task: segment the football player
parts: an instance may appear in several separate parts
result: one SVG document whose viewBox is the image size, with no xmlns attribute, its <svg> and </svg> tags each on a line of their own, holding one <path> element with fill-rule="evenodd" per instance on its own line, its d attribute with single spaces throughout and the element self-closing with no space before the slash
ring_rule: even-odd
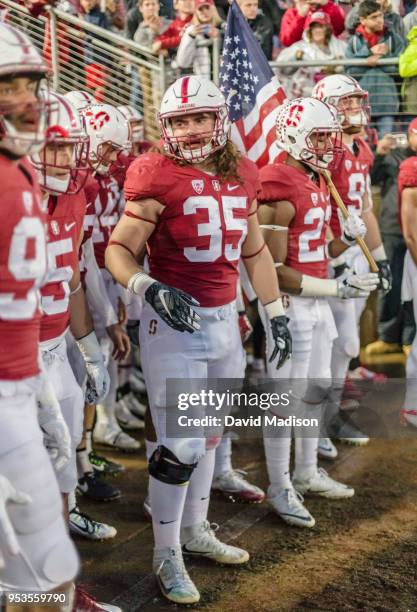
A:
<svg viewBox="0 0 417 612">
<path fill-rule="evenodd" d="M 45 449 L 38 421 L 36 395 L 39 391 L 39 422 L 43 430 L 56 444 L 58 464 L 63 468 L 70 456 L 69 435 L 55 398 L 46 385 L 41 386 L 38 352 L 40 327 L 39 292 L 47 270 L 45 218 L 39 186 L 27 156 L 40 150 L 44 144 L 48 105 L 41 92 L 40 86 L 48 68 L 27 36 L 9 25 L 0 22 L 0 174 L 1 178 L 0 233 L 0 427 L 1 521 L 6 530 L 0 528 L 0 549 L 4 566 L 0 569 L 2 586 L 9 590 L 45 592 L 70 590 L 69 585 L 78 571 L 78 557 L 67 532 L 63 516 L 62 502 L 50 459 Z M 7 510 L 10 521 L 5 521 L 4 504 L 8 499 Z M 55 605 L 52 609 L 63 610 L 64 606 Z M 15 495 L 13 488 L 22 493 Z"/>
<path fill-rule="evenodd" d="M 166 426 L 169 415 L 165 393 L 167 378 L 240 378 L 244 359 L 235 303 L 238 262 L 241 254 L 260 301 L 265 304 L 274 345 L 270 358 L 278 368 L 285 362 L 291 352 L 291 342 L 270 254 L 266 248 L 257 223 L 258 172 L 254 164 L 241 156 L 228 138 L 230 124 L 224 97 L 215 85 L 202 77 L 188 76 L 179 79 L 165 91 L 161 104 L 159 119 L 164 146 L 164 154 L 150 153 L 140 156 L 129 168 L 125 185 L 126 209 L 113 234 L 106 252 L 106 265 L 117 281 L 144 299 L 140 328 L 141 354 L 153 422 L 157 436 L 157 447 L 149 461 L 151 506 L 155 542 L 153 568 L 164 596 L 177 603 L 197 603 L 200 595 L 184 567 L 183 554 L 208 558 L 226 564 L 239 564 L 248 561 L 248 552 L 219 542 L 207 519 L 207 515 L 217 439 L 168 437 Z M 149 250 L 149 275 L 137 264 L 136 257 L 147 243 Z"/>
<path fill-rule="evenodd" d="M 378 266 L 380 280 L 377 287 L 387 293 L 391 288 L 392 280 L 390 269 L 382 242 L 378 224 L 372 208 L 372 199 L 369 174 L 373 161 L 373 155 L 367 144 L 359 135 L 368 122 L 369 116 L 368 95 L 353 77 L 346 75 L 331 75 L 321 80 L 313 89 L 312 96 L 336 107 L 343 132 L 342 137 L 343 155 L 332 176 L 335 185 L 350 214 L 359 216 L 365 223 L 367 231 L 365 240 Z M 365 306 L 366 299 L 350 301 L 331 298 L 330 303 L 338 331 L 338 336 L 333 345 L 332 364 L 333 389 L 331 393 L 334 403 L 339 405 L 350 360 L 358 356 L 360 348 L 359 331 L 359 320 Z M 354 445 L 363 445 L 369 443 L 369 438 L 357 429 L 344 414 L 340 413 L 338 420 L 333 420 L 335 437 Z M 346 265 L 358 272 L 369 272 L 369 266 L 359 247 L 355 246 L 341 259 L 333 259 L 331 263 L 335 275 L 343 273 Z M 340 237 L 342 230 L 342 216 L 336 204 L 332 199 L 332 213 L 330 225 L 334 237 Z M 321 440 L 324 454 L 336 456 L 337 452 L 330 440 Z"/>
<path fill-rule="evenodd" d="M 398 179 L 400 218 L 404 237 L 407 247 L 407 251 L 404 262 L 404 271 L 402 293 L 402 298 L 404 302 L 412 301 L 415 316 L 417 309 L 417 181 L 417 155 L 413 155 L 401 163 Z M 413 341 L 410 353 L 407 359 L 406 366 L 407 390 L 402 412 L 403 421 L 417 427 L 417 335 Z M 408 140 L 411 148 L 417 151 L 417 120 L 413 119 L 408 128 Z"/>
<path fill-rule="evenodd" d="M 293 341 L 293 356 L 278 373 L 268 366 L 268 375 L 286 380 L 295 395 L 286 413 L 280 406 L 271 410 L 280 416 L 296 415 L 317 416 L 313 406 L 319 408 L 331 383 L 330 361 L 333 341 L 338 335 L 327 297 L 334 296 L 342 299 L 367 296 L 377 285 L 377 274 L 356 275 L 351 271 L 338 278 L 330 280 L 327 273 L 326 229 L 330 220 L 331 210 L 329 191 L 320 170 L 332 170 L 341 152 L 341 130 L 334 107 L 313 98 L 299 98 L 280 106 L 276 122 L 277 145 L 287 154 L 282 154 L 279 162 L 263 167 L 260 172 L 262 188 L 259 200 L 264 205 L 259 208 L 259 220 L 266 229 L 267 243 L 274 259 L 280 286 L 290 294 L 288 313 Z M 292 484 L 289 469 L 292 428 L 290 424 L 279 428 L 279 436 L 265 429 L 264 442 L 270 485 L 268 492 L 268 500 L 281 518 L 290 524 L 303 527 L 313 527 L 315 520 L 303 504 L 302 494 L 306 493 L 335 499 L 350 497 L 354 494 L 354 489 L 333 479 L 317 466 L 318 427 L 301 428 L 295 431 L 295 470 Z M 359 217 L 351 215 L 342 227 L 342 234 L 328 245 L 330 256 L 336 257 L 355 243 L 356 237 L 365 235 L 366 229 Z M 267 347 L 269 352 L 270 334 L 267 334 Z M 261 309 L 261 316 L 265 322 L 265 312 Z"/>
</svg>

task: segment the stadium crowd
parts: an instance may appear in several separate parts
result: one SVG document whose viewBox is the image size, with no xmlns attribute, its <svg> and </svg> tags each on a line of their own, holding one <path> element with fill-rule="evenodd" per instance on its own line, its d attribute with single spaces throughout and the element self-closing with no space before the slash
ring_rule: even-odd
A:
<svg viewBox="0 0 417 612">
<path fill-rule="evenodd" d="M 0 22 L 0 50 L 4 46 L 7 62 L 0 57 L 0 173 L 5 182 L 0 216 L 0 333 L 4 339 L 0 351 L 0 512 L 10 499 L 11 532 L 0 533 L 0 587 L 43 592 L 56 589 L 71 594 L 71 605 L 56 610 L 121 610 L 109 604 L 98 603 L 74 584 L 78 569 L 77 552 L 66 532 L 93 541 L 118 537 L 115 528 L 83 512 L 83 496 L 98 503 L 118 499 L 123 493 L 111 477 L 125 468 L 96 451 L 96 446 L 134 453 L 142 452 L 140 438 L 145 430 L 145 449 L 150 468 L 150 493 L 143 506 L 153 523 L 156 545 L 153 568 L 164 596 L 177 603 L 195 603 L 200 597 L 183 564 L 181 550 L 229 565 L 247 562 L 247 551 L 219 542 L 206 519 L 211 488 L 242 502 L 262 502 L 267 495 L 232 465 L 232 437 L 225 436 L 200 452 L 166 447 L 162 442 L 164 353 L 167 348 L 178 358 L 176 376 L 202 376 L 181 363 L 181 353 L 194 354 L 193 368 L 203 360 L 194 332 L 203 329 L 209 346 L 224 351 L 210 375 L 221 377 L 230 352 L 237 356 L 229 378 L 240 378 L 247 362 L 253 374 L 275 376 L 275 365 L 289 378 L 327 373 L 345 382 L 333 399 L 337 413 L 328 437 L 302 438 L 296 442 L 296 472 L 292 484 L 289 474 L 290 435 L 264 440 L 270 486 L 267 498 L 281 519 L 295 526 L 312 527 L 316 522 L 304 505 L 301 492 L 336 498 L 352 497 L 354 489 L 329 477 L 317 464 L 317 458 L 336 458 L 335 440 L 365 446 L 370 438 L 351 423 L 346 414 L 357 407 L 354 380 L 384 380 L 359 362 L 359 335 L 349 344 L 343 334 L 342 301 L 352 305 L 348 340 L 353 339 L 367 296 L 378 288 L 378 339 L 366 348 L 367 355 L 403 352 L 409 357 L 409 378 L 417 371 L 414 316 L 411 304 L 417 260 L 417 228 L 414 220 L 417 197 L 417 63 L 414 51 L 417 29 L 416 3 L 364 0 L 354 5 L 323 0 L 238 0 L 239 6 L 267 58 L 278 62 L 277 71 L 287 94 L 311 110 L 306 120 L 311 134 L 321 116 L 331 137 L 319 133 L 313 147 L 316 162 L 306 161 L 294 144 L 301 136 L 286 103 L 277 121 L 277 138 L 291 162 L 285 165 L 288 184 L 300 182 L 300 194 L 288 193 L 269 169 L 263 172 L 259 186 L 251 163 L 239 155 L 227 137 L 227 109 L 222 94 L 212 82 L 211 49 L 198 42 L 223 38 L 229 3 L 219 0 L 138 0 L 65 0 L 57 6 L 94 25 L 120 33 L 171 62 L 174 82 L 162 96 L 160 143 L 144 139 L 152 100 L 143 93 L 144 117 L 135 105 L 141 89 L 149 89 L 149 71 L 131 72 L 132 104 L 116 107 L 105 103 L 108 68 L 88 36 L 83 40 L 87 69 L 82 90 L 57 93 L 43 85 L 51 55 L 51 29 L 46 29 L 42 58 L 25 34 Z M 198 259 L 198 253 L 217 248 L 202 242 L 185 248 L 184 262 L 163 249 L 175 231 L 187 243 L 185 230 L 163 214 L 175 185 L 191 181 L 194 199 L 209 177 L 215 191 L 240 189 L 248 201 L 246 239 L 229 245 L 228 254 Z M 257 222 L 256 193 L 263 211 L 272 211 L 271 202 L 287 204 L 313 190 L 312 202 L 331 200 L 320 173 L 343 146 L 348 185 L 339 187 L 351 213 L 345 222 L 334 214 L 331 239 L 320 231 L 316 250 L 323 253 L 321 268 L 303 266 L 302 253 L 285 252 L 281 263 L 273 230 L 262 237 Z M 301 348 L 300 328 L 292 324 L 309 300 L 317 300 L 318 327 L 334 317 L 340 338 L 328 337 L 329 363 L 314 374 L 304 368 L 308 349 Z M 213 107 L 198 103 L 200 125 L 192 113 L 183 118 L 172 100 L 198 94 L 200 85 L 214 98 Z M 363 269 L 343 254 L 367 234 L 378 272 Z M 216 286 L 216 278 L 236 278 L 241 245 L 241 290 L 237 297 L 239 326 L 232 327 L 234 295 Z M 259 215 L 260 223 L 289 230 L 295 218 L 290 216 Z M 209 142 L 184 144 L 183 133 L 205 134 L 214 112 L 216 119 Z M 365 58 L 366 66 L 326 66 L 328 59 Z M 372 209 L 371 185 L 380 187 L 381 198 L 378 223 Z M 417 419 L 409 398 L 402 417 L 415 426 Z M 295 294 L 284 314 L 276 279 L 284 293 Z M 32 502 L 38 507 L 39 523 L 24 510 Z M 15 461 L 36 467 L 36 471 L 16 472 Z M 142 266 L 147 243 L 151 245 L 150 269 Z M 332 261 L 331 279 L 327 279 L 326 241 Z M 399 58 L 399 76 L 396 65 L 377 63 L 383 58 Z M 300 67 L 279 67 L 279 62 L 298 61 Z M 44 379 L 38 383 L 38 347 Z M 305 60 L 323 61 L 320 67 L 303 66 Z M 190 264 L 200 264 L 195 284 Z M 215 169 L 206 160 L 217 151 Z M 180 286 L 182 274 L 188 281 L 187 291 Z M 185 189 L 176 197 L 182 203 L 188 194 Z M 204 277 L 202 261 L 213 270 Z M 32 407 L 38 406 L 40 430 Z M 158 265 L 167 272 L 154 278 Z M 331 90 L 334 77 L 342 90 Z M 369 109 L 376 129 L 369 129 Z M 256 300 L 262 307 L 254 317 Z M 183 343 L 179 354 L 175 337 Z M 224 268 L 214 268 L 219 257 Z"/>
</svg>

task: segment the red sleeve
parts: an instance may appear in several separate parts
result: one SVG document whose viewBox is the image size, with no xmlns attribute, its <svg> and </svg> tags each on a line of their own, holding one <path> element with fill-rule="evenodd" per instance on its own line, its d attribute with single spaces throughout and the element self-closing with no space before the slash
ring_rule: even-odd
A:
<svg viewBox="0 0 417 612">
<path fill-rule="evenodd" d="M 287 47 L 300 40 L 301 40 L 303 34 L 306 17 L 301 17 L 294 7 L 286 10 L 283 16 L 281 24 L 281 28 L 279 37 L 282 44 Z"/>
<path fill-rule="evenodd" d="M 287 200 L 292 202 L 294 189 L 293 180 L 287 176 L 286 166 L 282 164 L 270 164 L 261 168 L 260 173 L 261 192 L 258 197 L 259 203 L 267 203 Z"/>
<path fill-rule="evenodd" d="M 136 158 L 130 165 L 126 174 L 126 180 L 124 186 L 125 200 L 137 200 L 145 198 L 153 198 L 158 200 L 166 194 L 169 188 L 170 184 L 169 161 L 163 156 L 156 153 L 146 153 Z"/>
<path fill-rule="evenodd" d="M 398 178 L 398 190 L 400 195 L 405 188 L 410 187 L 417 187 L 417 156 L 413 156 L 405 160 L 401 163 Z"/>
<path fill-rule="evenodd" d="M 321 8 L 324 12 L 328 14 L 332 23 L 334 35 L 339 36 L 344 31 L 345 23 L 345 15 L 343 10 L 340 6 L 333 3 L 333 2 L 329 2 Z"/>
<path fill-rule="evenodd" d="M 180 40 L 180 32 L 178 28 L 178 24 L 175 19 L 167 28 L 165 31 L 155 38 L 155 40 L 161 42 L 161 48 L 166 49 L 175 48 L 179 46 Z"/>
</svg>

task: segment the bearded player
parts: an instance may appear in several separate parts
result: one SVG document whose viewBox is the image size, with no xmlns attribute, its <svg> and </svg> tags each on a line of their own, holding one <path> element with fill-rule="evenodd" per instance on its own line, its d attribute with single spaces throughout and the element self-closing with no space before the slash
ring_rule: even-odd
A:
<svg viewBox="0 0 417 612">
<path fill-rule="evenodd" d="M 241 378 L 244 358 L 235 303 L 238 261 L 242 254 L 250 278 L 261 302 L 265 305 L 274 342 L 272 359 L 279 368 L 290 354 L 290 338 L 270 254 L 259 231 L 256 214 L 256 198 L 259 185 L 257 169 L 254 164 L 241 156 L 228 138 L 230 126 L 224 97 L 213 83 L 201 77 L 189 76 L 177 80 L 163 95 L 159 117 L 165 152 L 161 154 L 150 153 L 139 157 L 129 168 L 125 185 L 126 209 L 113 234 L 106 253 L 106 265 L 118 282 L 145 300 L 140 326 L 142 361 L 158 446 L 149 460 L 151 506 L 155 542 L 153 567 L 164 597 L 179 603 L 196 603 L 200 597 L 183 564 L 183 554 L 205 557 L 226 564 L 242 564 L 250 558 L 247 551 L 221 543 L 210 528 L 207 516 L 217 440 L 195 437 L 178 439 L 167 435 L 166 424 L 169 417 L 165 392 L 167 378 Z M 147 243 L 149 250 L 149 275 L 137 264 L 136 257 Z"/>
<path fill-rule="evenodd" d="M 44 448 L 42 434 L 38 424 L 38 413 L 35 394 L 39 394 L 39 423 L 56 447 L 56 464 L 63 469 L 70 456 L 69 434 L 53 393 L 41 380 L 38 355 L 40 325 L 39 288 L 44 280 L 47 268 L 45 221 L 41 194 L 35 174 L 26 156 L 38 152 L 44 145 L 48 104 L 40 92 L 40 84 L 46 75 L 47 67 L 26 35 L 6 24 L 0 22 L 0 171 L 1 175 L 0 238 L 0 325 L 1 342 L 0 361 L 0 502 L 3 511 L 6 501 L 10 523 L 6 523 L 6 512 L 1 512 L 0 545 L 0 581 L 8 590 L 47 592 L 58 590 L 70 592 L 69 584 L 75 577 L 78 567 L 77 555 L 66 531 L 60 494 L 49 456 Z M 52 609 L 63 610 L 64 606 L 54 605 Z"/>
<path fill-rule="evenodd" d="M 372 208 L 372 200 L 369 175 L 373 160 L 373 155 L 365 141 L 359 135 L 368 122 L 369 116 L 368 95 L 353 77 L 345 75 L 331 75 L 320 81 L 313 89 L 312 96 L 336 107 L 343 131 L 342 138 L 343 154 L 337 167 L 332 174 L 333 182 L 350 214 L 356 215 L 362 219 L 367 229 L 365 241 L 379 268 L 379 281 L 378 288 L 387 293 L 391 288 L 392 280 L 390 269 L 382 242 L 378 224 Z M 339 406 L 350 360 L 358 356 L 360 348 L 359 333 L 359 320 L 367 300 L 343 301 L 337 298 L 329 300 L 338 330 L 338 337 L 333 344 L 332 365 L 333 388 L 331 393 L 334 403 Z M 356 445 L 368 444 L 369 438 L 364 434 L 346 417 L 345 413 L 340 413 L 337 420 L 333 419 L 333 430 L 334 436 L 346 442 Z M 331 263 L 335 275 L 342 273 L 346 265 L 360 273 L 369 271 L 369 266 L 359 247 L 355 246 L 341 259 L 334 258 Z M 335 201 L 332 198 L 332 213 L 330 225 L 334 237 L 340 237 L 342 230 L 342 217 Z M 337 450 L 329 439 L 323 439 L 320 446 L 321 451 L 325 456 L 332 457 L 337 456 Z"/>
<path fill-rule="evenodd" d="M 317 415 L 331 383 L 330 367 L 332 347 L 337 331 L 328 301 L 330 296 L 346 299 L 353 297 L 366 297 L 377 285 L 377 274 L 357 275 L 350 271 L 337 279 L 329 280 L 327 271 L 328 261 L 326 242 L 326 232 L 331 213 L 330 197 L 326 182 L 320 172 L 334 167 L 341 152 L 341 130 L 334 107 L 313 98 L 301 98 L 290 101 L 279 108 L 276 124 L 277 144 L 286 154 L 279 157 L 282 161 L 263 167 L 260 172 L 262 188 L 259 200 L 264 205 L 259 208 L 259 219 L 266 232 L 267 244 L 272 254 L 281 288 L 290 294 L 288 313 L 293 341 L 292 357 L 278 373 L 268 367 L 268 376 L 287 380 L 293 395 L 289 410 L 290 414 Z M 353 496 L 354 489 L 333 479 L 316 464 L 320 427 L 300 428 L 293 432 L 290 425 L 279 428 L 279 433 L 264 430 L 264 442 L 269 479 L 268 500 L 280 517 L 290 524 L 302 527 L 314 527 L 315 520 L 304 505 L 300 494 L 309 494 L 334 499 L 341 499 Z M 358 216 L 350 215 L 342 227 L 342 234 L 328 245 L 330 256 L 336 257 L 354 244 L 357 236 L 365 236 L 366 228 Z M 292 433 L 295 437 L 295 469 L 292 482 L 290 475 L 290 454 Z M 289 416 L 277 407 L 270 410 L 279 416 Z M 267 332 L 267 347 L 269 351 L 270 336 Z M 265 322 L 265 311 L 261 309 L 261 316 Z"/>
</svg>

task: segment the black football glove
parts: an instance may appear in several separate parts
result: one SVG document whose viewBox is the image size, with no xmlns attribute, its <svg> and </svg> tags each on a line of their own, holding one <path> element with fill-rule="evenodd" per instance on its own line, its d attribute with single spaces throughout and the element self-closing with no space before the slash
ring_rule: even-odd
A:
<svg viewBox="0 0 417 612">
<path fill-rule="evenodd" d="M 388 260 L 381 260 L 376 262 L 379 272 L 379 283 L 377 288 L 381 290 L 385 296 L 392 288 L 392 274 Z"/>
<path fill-rule="evenodd" d="M 274 349 L 269 359 L 269 362 L 273 362 L 278 354 L 279 352 L 279 355 L 275 369 L 279 369 L 291 355 L 292 351 L 292 338 L 287 325 L 289 318 L 283 315 L 274 317 L 269 321 L 270 323 L 272 333 L 275 343 Z"/>
<path fill-rule="evenodd" d="M 157 282 L 153 282 L 148 288 L 145 293 L 145 299 L 153 308 L 163 321 L 172 328 L 178 331 L 187 331 L 191 333 L 200 329 L 200 316 L 194 311 L 193 306 L 199 306 L 199 303 L 189 294 L 173 287 Z"/>
</svg>

